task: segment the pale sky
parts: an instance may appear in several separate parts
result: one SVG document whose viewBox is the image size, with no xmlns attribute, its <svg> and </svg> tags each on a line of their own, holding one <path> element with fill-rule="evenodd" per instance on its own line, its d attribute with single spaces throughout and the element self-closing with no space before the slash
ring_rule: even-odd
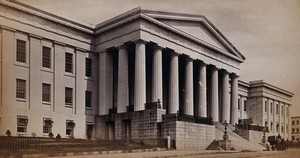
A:
<svg viewBox="0 0 300 158">
<path fill-rule="evenodd" d="M 17 0 L 32 6 L 61 16 L 68 17 L 87 23 L 90 23 L 95 25 L 127 11 L 140 6 L 144 9 L 182 13 L 203 15 L 207 17 L 225 36 L 247 59 L 241 66 L 241 80 L 248 81 L 262 79 L 271 84 L 289 91 L 295 94 L 292 107 L 292 116 L 300 116 L 300 47 L 300 0 L 59 0 Z"/>
</svg>

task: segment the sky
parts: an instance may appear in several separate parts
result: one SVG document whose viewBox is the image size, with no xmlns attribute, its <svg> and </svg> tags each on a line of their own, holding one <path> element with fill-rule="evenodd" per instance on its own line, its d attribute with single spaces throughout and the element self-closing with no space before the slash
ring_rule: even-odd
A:
<svg viewBox="0 0 300 158">
<path fill-rule="evenodd" d="M 292 101 L 292 116 L 300 116 L 300 20 L 300 0 L 59 0 L 17 0 L 21 2 L 32 6 L 64 17 L 68 17 L 76 20 L 95 25 L 139 6 L 143 9 L 181 13 L 203 15 L 207 17 L 222 33 L 246 58 L 245 62 L 241 64 L 241 70 L 240 79 L 246 81 L 258 80 L 262 79 L 266 82 L 291 92 L 295 94 Z"/>
</svg>

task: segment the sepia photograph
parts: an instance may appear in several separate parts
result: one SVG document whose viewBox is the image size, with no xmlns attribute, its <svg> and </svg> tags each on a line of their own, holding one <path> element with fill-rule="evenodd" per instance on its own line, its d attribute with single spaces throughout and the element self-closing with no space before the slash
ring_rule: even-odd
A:
<svg viewBox="0 0 300 158">
<path fill-rule="evenodd" d="M 300 157 L 300 33 L 300 0 L 68 0 L 0 0 L 0 158 L 41 157 L 86 158 L 173 158 L 177 157 L 192 158 L 242 158 L 251 157 L 296 158 Z"/>
</svg>

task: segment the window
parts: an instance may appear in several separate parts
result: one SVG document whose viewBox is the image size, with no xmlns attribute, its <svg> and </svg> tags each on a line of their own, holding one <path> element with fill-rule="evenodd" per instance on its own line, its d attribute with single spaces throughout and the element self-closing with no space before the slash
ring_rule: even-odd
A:
<svg viewBox="0 0 300 158">
<path fill-rule="evenodd" d="M 284 114 L 284 107 L 282 105 L 281 112 L 282 117 Z"/>
<path fill-rule="evenodd" d="M 297 128 L 296 130 L 297 134 L 299 132 L 299 128 Z"/>
<path fill-rule="evenodd" d="M 43 83 L 42 86 L 42 101 L 47 102 L 51 102 L 51 85 L 49 84 Z"/>
<path fill-rule="evenodd" d="M 265 112 L 267 112 L 268 106 L 267 105 L 267 101 L 265 101 Z"/>
<path fill-rule="evenodd" d="M 295 125 L 295 121 L 292 121 L 292 125 Z"/>
<path fill-rule="evenodd" d="M 51 118 L 44 118 L 43 121 L 43 133 L 51 133 L 52 131 L 52 126 L 53 122 Z"/>
<path fill-rule="evenodd" d="M 91 107 L 92 97 L 92 92 L 90 91 L 86 91 L 85 94 L 85 106 L 87 107 Z"/>
<path fill-rule="evenodd" d="M 271 102 L 270 109 L 270 113 L 273 113 L 273 104 Z"/>
<path fill-rule="evenodd" d="M 86 76 L 88 77 L 92 77 L 92 59 L 88 58 L 86 58 Z"/>
<path fill-rule="evenodd" d="M 73 135 L 74 133 L 75 123 L 71 120 L 67 120 L 66 123 L 66 135 Z"/>
<path fill-rule="evenodd" d="M 288 118 L 289 112 L 289 108 L 287 106 L 286 110 L 286 114 Z"/>
<path fill-rule="evenodd" d="M 67 72 L 72 73 L 73 71 L 73 54 L 69 53 L 66 53 L 65 56 L 65 72 Z"/>
<path fill-rule="evenodd" d="M 21 40 L 17 39 L 17 44 L 16 61 L 24 63 L 26 63 L 26 41 Z"/>
<path fill-rule="evenodd" d="M 42 61 L 42 66 L 46 68 L 51 68 L 51 48 L 43 46 Z"/>
<path fill-rule="evenodd" d="M 277 122 L 276 127 L 276 132 L 279 132 L 279 124 Z"/>
<path fill-rule="evenodd" d="M 297 125 L 299 125 L 299 120 L 295 121 L 297 122 Z"/>
<path fill-rule="evenodd" d="M 276 104 L 276 114 L 279 114 L 279 106 L 280 105 Z"/>
<path fill-rule="evenodd" d="M 240 99 L 238 99 L 238 110 L 240 110 Z"/>
<path fill-rule="evenodd" d="M 72 104 L 73 96 L 72 98 L 73 94 L 73 89 L 71 88 L 66 87 L 65 90 L 65 104 L 68 105 L 72 105 Z"/>
<path fill-rule="evenodd" d="M 27 116 L 22 116 L 18 115 L 17 118 L 17 132 L 27 133 L 25 132 L 27 132 L 27 128 L 28 120 Z"/>
<path fill-rule="evenodd" d="M 16 98 L 22 99 L 26 99 L 26 80 L 18 79 L 16 81 Z"/>
<path fill-rule="evenodd" d="M 292 136 L 292 140 L 295 140 L 295 138 L 296 137 Z"/>
<path fill-rule="evenodd" d="M 244 100 L 244 111 L 247 111 L 247 102 L 248 101 Z"/>
<path fill-rule="evenodd" d="M 294 127 L 293 129 L 292 127 L 292 133 L 296 132 L 295 131 Z"/>
</svg>

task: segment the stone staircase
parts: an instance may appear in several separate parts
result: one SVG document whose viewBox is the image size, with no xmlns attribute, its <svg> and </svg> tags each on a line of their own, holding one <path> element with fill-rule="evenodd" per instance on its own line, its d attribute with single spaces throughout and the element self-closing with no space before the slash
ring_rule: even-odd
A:
<svg viewBox="0 0 300 158">
<path fill-rule="evenodd" d="M 242 150 L 247 151 L 245 150 L 254 151 L 263 151 L 264 149 L 264 147 L 259 144 L 251 142 L 243 138 L 235 133 L 234 132 L 234 126 L 230 125 L 228 125 L 227 132 L 228 132 L 229 140 L 231 140 L 231 146 L 236 150 Z M 215 123 L 216 128 L 215 133 L 216 131 L 216 140 L 221 140 L 223 139 L 224 129 L 224 125 L 223 125 L 220 123 Z"/>
</svg>

